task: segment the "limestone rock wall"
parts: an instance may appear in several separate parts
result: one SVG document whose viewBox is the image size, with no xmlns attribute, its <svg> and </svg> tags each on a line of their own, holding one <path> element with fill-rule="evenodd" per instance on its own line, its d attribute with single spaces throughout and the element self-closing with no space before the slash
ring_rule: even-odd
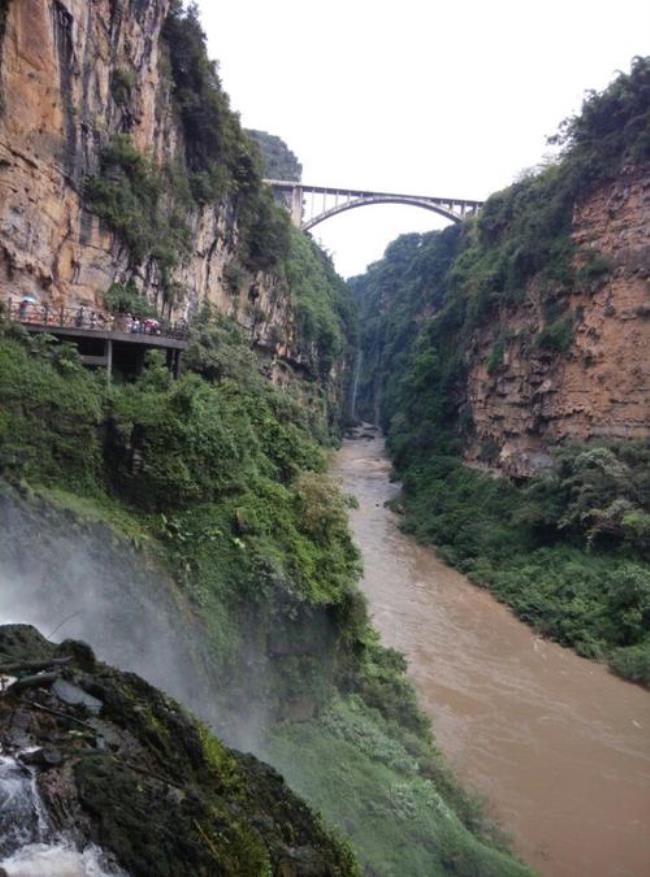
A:
<svg viewBox="0 0 650 877">
<path fill-rule="evenodd" d="M 163 74 L 165 62 L 161 31 L 172 0 L 0 0 L 0 21 L 4 14 L 4 38 L 0 29 L 0 300 L 30 295 L 54 308 L 85 306 L 102 309 L 102 294 L 114 283 L 133 279 L 153 302 L 162 294 L 154 263 L 132 270 L 125 247 L 84 207 L 82 192 L 85 177 L 97 170 L 101 146 L 115 133 L 128 132 L 137 148 L 160 161 L 173 158 L 182 144 L 182 133 L 174 118 L 168 78 Z M 243 276 L 243 292 L 233 296 L 226 271 L 237 255 L 237 226 L 232 203 L 193 210 L 187 218 L 192 233 L 193 252 L 176 277 L 188 292 L 174 316 L 190 316 L 204 300 L 237 319 L 270 355 L 299 366 L 303 365 L 287 291 L 273 275 Z M 115 101 L 111 84 L 115 71 L 129 71 L 135 82 L 127 107 Z"/>
<path fill-rule="evenodd" d="M 608 261 L 611 269 L 600 279 L 575 288 L 567 303 L 574 319 L 574 339 L 565 354 L 536 348 L 533 340 L 546 321 L 540 289 L 532 282 L 524 305 L 504 313 L 487 334 L 484 330 L 474 338 L 468 385 L 468 401 L 475 427 L 475 437 L 467 451 L 468 461 L 485 461 L 513 475 L 528 475 L 549 463 L 548 446 L 563 439 L 586 440 L 593 437 L 634 438 L 650 436 L 650 167 L 628 168 L 616 182 L 601 187 L 575 209 L 573 237 L 578 247 L 576 259 L 579 266 L 593 249 Z M 503 341 L 503 361 L 493 374 L 488 373 L 489 357 L 499 336 Z"/>
<path fill-rule="evenodd" d="M 169 102 L 159 92 L 159 36 L 169 0 L 140 3 L 133 15 L 128 3 L 105 0 L 91 3 L 81 0 L 10 0 L 3 46 L 1 77 L 4 109 L 0 121 L 0 280 L 3 296 L 29 294 L 54 306 L 99 305 L 101 292 L 127 272 L 128 254 L 83 206 L 80 194 L 85 176 L 97 169 L 99 149 L 112 133 L 128 130 L 138 148 L 159 154 L 173 148 L 173 126 L 169 124 Z M 132 110 L 123 111 L 111 97 L 111 75 L 119 67 L 133 71 L 137 79 Z"/>
</svg>

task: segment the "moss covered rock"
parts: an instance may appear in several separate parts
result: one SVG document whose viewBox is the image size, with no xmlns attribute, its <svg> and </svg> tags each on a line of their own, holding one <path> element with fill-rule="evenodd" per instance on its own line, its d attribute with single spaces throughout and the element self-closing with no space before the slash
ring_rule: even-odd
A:
<svg viewBox="0 0 650 877">
<path fill-rule="evenodd" d="M 134 674 L 121 672 L 93 659 L 89 649 L 69 641 L 57 646 L 44 639 L 35 628 L 25 625 L 0 626 L 0 667 L 19 679 L 0 694 L 0 742 L 3 752 L 29 760 L 54 830 L 72 836 L 80 848 L 92 842 L 107 850 L 132 877 L 197 877 L 211 875 L 354 875 L 359 873 L 351 852 L 327 832 L 306 805 L 287 788 L 281 776 L 255 758 L 229 749 L 173 700 Z"/>
</svg>

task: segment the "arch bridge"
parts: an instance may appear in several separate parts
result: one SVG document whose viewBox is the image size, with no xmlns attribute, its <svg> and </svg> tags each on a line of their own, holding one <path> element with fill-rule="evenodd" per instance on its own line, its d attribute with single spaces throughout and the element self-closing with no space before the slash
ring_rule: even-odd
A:
<svg viewBox="0 0 650 877">
<path fill-rule="evenodd" d="M 417 195 L 308 185 L 300 182 L 268 179 L 263 181 L 272 188 L 277 200 L 285 206 L 289 212 L 293 223 L 303 231 L 307 231 L 329 218 L 346 211 L 367 205 L 387 203 L 413 206 L 432 211 L 456 223 L 476 214 L 485 202 L 455 198 L 449 198 L 427 195 Z"/>
</svg>

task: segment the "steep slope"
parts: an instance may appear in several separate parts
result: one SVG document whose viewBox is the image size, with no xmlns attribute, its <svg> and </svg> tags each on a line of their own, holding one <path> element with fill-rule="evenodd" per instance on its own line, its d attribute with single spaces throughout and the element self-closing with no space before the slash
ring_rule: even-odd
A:
<svg viewBox="0 0 650 877">
<path fill-rule="evenodd" d="M 3 807 L 0 816 L 0 866 L 8 874 L 61 873 L 61 859 L 74 859 L 73 851 L 98 851 L 106 873 L 135 877 L 216 875 L 352 875 L 360 873 L 350 852 L 330 835 L 273 770 L 252 758 L 226 748 L 176 703 L 132 673 L 123 673 L 98 662 L 87 645 L 69 640 L 56 647 L 27 625 L 0 626 L 0 668 L 11 667 L 10 685 L 0 694 L 0 744 L 2 748 L 0 785 Z M 49 859 L 53 871 L 45 871 Z"/>
<path fill-rule="evenodd" d="M 289 394 L 266 381 L 239 330 L 224 321 L 196 326 L 187 359 L 196 371 L 172 383 L 164 367 L 152 365 L 136 383 L 108 389 L 66 355 L 16 338 L 16 327 L 8 325 L 0 342 L 0 395 L 3 405 L 0 457 L 5 485 L 0 496 L 0 611 L 5 619 L 29 621 L 58 636 L 75 635 L 95 643 L 100 657 L 137 671 L 192 708 L 230 742 L 254 750 L 281 767 L 332 823 L 341 825 L 337 795 L 350 795 L 345 812 L 359 813 L 358 841 L 365 861 L 379 874 L 389 874 L 382 839 L 401 816 L 389 798 L 370 821 L 362 820 L 369 796 L 376 800 L 387 779 L 410 790 L 424 820 L 403 853 L 413 873 L 445 873 L 451 860 L 458 874 L 527 874 L 501 846 L 481 811 L 455 783 L 432 744 L 428 722 L 420 715 L 401 657 L 380 647 L 357 588 L 358 558 L 347 529 L 345 500 L 323 472 L 324 454 L 311 438 L 312 412 Z M 329 760 L 316 754 L 329 751 L 350 768 L 347 785 L 332 796 Z M 366 733 L 379 744 L 368 751 Z"/>
<path fill-rule="evenodd" d="M 282 139 L 265 131 L 247 130 L 248 135 L 260 148 L 264 161 L 264 172 L 265 178 L 279 180 L 301 180 L 302 167 L 296 156 Z"/>
<path fill-rule="evenodd" d="M 650 343 L 649 299 L 650 255 L 648 236 L 650 225 L 650 165 L 626 165 L 613 180 L 598 184 L 574 209 L 571 230 L 574 275 L 564 289 L 550 290 L 539 281 L 530 280 L 525 300 L 518 306 L 504 309 L 489 333 L 478 333 L 467 382 L 467 397 L 474 423 L 474 439 L 467 451 L 468 460 L 479 460 L 483 441 L 501 445 L 496 464 L 511 475 L 529 475 L 543 465 L 545 447 L 563 440 L 582 441 L 594 438 L 635 439 L 650 436 L 650 360 L 633 355 Z"/>
<path fill-rule="evenodd" d="M 406 526 L 442 547 L 449 559 L 514 606 L 521 616 L 544 632 L 588 655 L 611 654 L 614 667 L 635 680 L 650 681 L 648 589 L 648 437 L 650 433 L 649 310 L 650 294 L 650 59 L 636 58 L 629 75 L 623 73 L 601 94 L 590 94 L 580 115 L 564 124 L 561 137 L 565 149 L 556 163 L 489 198 L 478 219 L 440 233 L 404 236 L 389 247 L 384 260 L 351 283 L 359 301 L 363 371 L 360 382 L 359 409 L 366 417 L 378 416 L 389 431 L 391 450 L 406 487 Z M 481 469 L 508 476 L 516 483 L 478 474 Z"/>
<path fill-rule="evenodd" d="M 89 5 L 81 0 L 3 0 L 0 34 L 0 301 L 30 296 L 53 313 L 83 305 L 92 310 L 142 310 L 152 306 L 164 317 L 192 319 L 206 303 L 237 321 L 268 356 L 272 369 L 284 363 L 317 376 L 323 372 L 315 348 L 297 324 L 297 302 L 286 277 L 296 244 L 285 212 L 274 205 L 271 192 L 262 185 L 262 159 L 255 144 L 244 134 L 205 48 L 205 38 L 193 7 L 185 12 L 179 0 L 103 0 Z M 338 334 L 348 331 L 335 312 Z"/>
</svg>

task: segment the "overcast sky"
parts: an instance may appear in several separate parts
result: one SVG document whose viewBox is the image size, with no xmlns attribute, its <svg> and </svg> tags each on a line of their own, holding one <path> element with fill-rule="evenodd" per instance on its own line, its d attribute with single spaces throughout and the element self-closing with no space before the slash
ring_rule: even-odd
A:
<svg viewBox="0 0 650 877">
<path fill-rule="evenodd" d="M 523 169 L 536 165 L 547 151 L 545 141 L 563 118 L 579 110 L 586 89 L 603 89 L 618 70 L 628 70 L 632 56 L 650 52 L 650 0 L 548 0 L 544 2 L 495 0 L 393 0 L 273 0 L 199 0 L 211 56 L 219 61 L 222 81 L 245 127 L 258 128 L 282 136 L 303 164 L 303 179 L 306 183 L 480 199 L 509 184 Z M 381 257 L 387 243 L 401 233 L 442 227 L 446 223 L 434 213 L 411 207 L 379 205 L 346 212 L 314 228 L 314 235 L 331 254 L 344 277 L 362 272 L 367 264 Z"/>
</svg>

